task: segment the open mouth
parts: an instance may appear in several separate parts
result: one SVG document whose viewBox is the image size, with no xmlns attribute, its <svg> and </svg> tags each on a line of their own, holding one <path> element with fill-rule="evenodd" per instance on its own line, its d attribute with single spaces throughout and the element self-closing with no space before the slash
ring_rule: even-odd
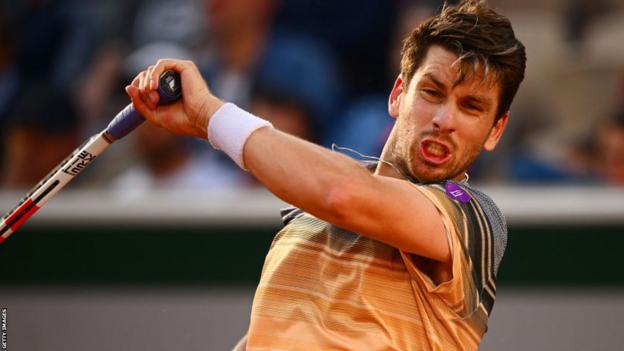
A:
<svg viewBox="0 0 624 351">
<path fill-rule="evenodd" d="M 445 145 L 432 140 L 425 140 L 420 143 L 420 150 L 423 157 L 427 162 L 437 165 L 443 164 L 450 159 L 451 155 L 449 148 Z"/>
</svg>

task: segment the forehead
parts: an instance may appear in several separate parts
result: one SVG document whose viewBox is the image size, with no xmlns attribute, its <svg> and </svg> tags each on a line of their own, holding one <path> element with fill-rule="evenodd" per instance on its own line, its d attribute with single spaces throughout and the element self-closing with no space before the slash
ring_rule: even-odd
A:
<svg viewBox="0 0 624 351">
<path fill-rule="evenodd" d="M 453 87 L 460 86 L 469 88 L 472 91 L 478 91 L 482 94 L 491 94 L 496 98 L 500 89 L 500 84 L 498 74 L 484 65 L 480 62 L 476 60 L 460 59 L 455 53 L 438 45 L 434 45 L 429 48 L 425 57 L 413 77 L 415 81 L 426 80 L 434 80 L 438 83 L 441 83 L 447 87 Z"/>
</svg>

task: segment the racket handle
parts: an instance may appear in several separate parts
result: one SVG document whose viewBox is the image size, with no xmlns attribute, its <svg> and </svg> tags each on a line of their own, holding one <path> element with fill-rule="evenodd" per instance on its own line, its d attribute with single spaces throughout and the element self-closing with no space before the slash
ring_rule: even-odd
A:
<svg viewBox="0 0 624 351">
<path fill-rule="evenodd" d="M 115 141 L 121 139 L 131 132 L 145 121 L 144 117 L 130 104 L 118 113 L 114 119 L 110 122 L 106 129 L 107 136 Z M 164 72 L 160 77 L 157 91 L 160 97 L 159 104 L 162 105 L 171 103 L 179 99 L 181 95 L 181 83 L 179 73 L 169 70 Z"/>
</svg>

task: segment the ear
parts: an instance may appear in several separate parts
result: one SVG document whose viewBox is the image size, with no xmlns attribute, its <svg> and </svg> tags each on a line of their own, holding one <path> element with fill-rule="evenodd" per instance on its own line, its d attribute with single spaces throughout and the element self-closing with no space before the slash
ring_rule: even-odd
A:
<svg viewBox="0 0 624 351">
<path fill-rule="evenodd" d="M 401 98 L 403 93 L 403 83 L 402 76 L 399 74 L 395 82 L 391 92 L 389 96 L 388 103 L 388 112 L 393 118 L 397 118 L 399 114 L 399 110 Z"/>
<path fill-rule="evenodd" d="M 506 111 L 499 119 L 494 125 L 491 129 L 488 137 L 485 142 L 483 147 L 486 151 L 490 151 L 494 150 L 504 131 L 509 119 L 509 111 Z"/>
</svg>

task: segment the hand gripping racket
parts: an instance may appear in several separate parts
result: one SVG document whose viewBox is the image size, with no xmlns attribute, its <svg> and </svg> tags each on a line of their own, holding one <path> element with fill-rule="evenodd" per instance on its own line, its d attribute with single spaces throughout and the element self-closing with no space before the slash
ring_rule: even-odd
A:
<svg viewBox="0 0 624 351">
<path fill-rule="evenodd" d="M 103 153 L 112 143 L 122 138 L 131 132 L 146 120 L 130 104 L 121 111 L 115 117 L 102 132 L 96 134 L 75 150 L 63 161 L 34 187 L 19 203 L 16 207 L 5 215 L 0 224 L 0 244 L 3 242 L 51 198 L 93 161 L 96 157 Z M 160 76 L 158 90 L 161 105 L 173 102 L 181 97 L 181 86 L 179 74 L 173 71 L 166 71 Z"/>
</svg>

